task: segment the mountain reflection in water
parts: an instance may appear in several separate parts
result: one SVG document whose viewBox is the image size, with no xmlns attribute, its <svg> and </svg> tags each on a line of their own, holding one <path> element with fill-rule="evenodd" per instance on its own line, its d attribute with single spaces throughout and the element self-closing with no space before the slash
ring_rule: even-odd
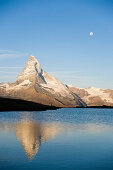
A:
<svg viewBox="0 0 113 170">
<path fill-rule="evenodd" d="M 0 131 L 6 130 L 7 131 L 13 130 L 14 134 L 15 133 L 18 140 L 21 143 L 28 158 L 28 159 L 32 159 L 35 156 L 39 149 L 41 144 L 42 144 L 52 138 L 53 138 L 59 134 L 60 134 L 61 131 L 71 132 L 76 133 L 82 131 L 89 133 L 102 133 L 106 131 L 112 131 L 113 133 L 113 126 L 108 125 L 104 124 L 100 124 L 88 123 L 81 124 L 77 123 L 78 124 L 73 123 L 69 123 L 63 122 L 64 123 L 50 122 L 39 122 L 32 120 L 32 118 L 28 116 L 30 114 L 26 114 L 20 119 L 22 120 L 15 122 L 17 123 L 1 123 L 0 126 Z"/>
<path fill-rule="evenodd" d="M 32 121 L 28 119 L 23 119 L 15 124 L 13 123 L 9 124 L 9 123 L 4 124 L 0 124 L 0 131 L 6 130 L 7 131 L 13 130 L 16 135 L 17 138 L 21 143 L 27 155 L 28 159 L 32 159 L 38 151 L 41 144 L 42 144 L 50 139 L 55 137 L 58 133 L 60 133 L 61 128 L 60 128 L 58 124 L 52 123 L 38 123 L 34 121 Z"/>
<path fill-rule="evenodd" d="M 67 170 L 70 169 L 77 169 L 81 170 L 86 169 L 90 169 L 94 170 L 96 169 L 100 170 L 100 169 L 104 170 L 113 169 L 113 110 L 105 109 L 60 109 L 60 110 L 40 112 L 1 112 L 0 115 L 0 169 L 48 169 L 52 169 L 56 170 L 63 169 Z"/>
<path fill-rule="evenodd" d="M 29 121 L 22 120 L 22 121 L 16 124 L 15 129 L 16 135 L 18 139 L 22 144 L 23 147 L 29 159 L 30 159 L 38 152 L 40 145 L 51 138 L 55 137 L 60 131 L 60 129 L 57 125 L 50 123 L 51 124 L 45 123 L 38 123 L 31 121 L 27 120 Z"/>
</svg>

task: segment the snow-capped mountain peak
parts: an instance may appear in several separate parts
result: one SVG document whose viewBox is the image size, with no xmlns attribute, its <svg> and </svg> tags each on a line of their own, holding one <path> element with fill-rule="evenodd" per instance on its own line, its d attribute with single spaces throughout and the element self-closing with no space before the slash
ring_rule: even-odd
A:
<svg viewBox="0 0 113 170">
<path fill-rule="evenodd" d="M 18 77 L 18 82 L 21 83 L 26 80 L 28 80 L 34 84 L 35 84 L 36 89 L 38 86 L 38 88 L 40 87 L 44 90 L 45 90 L 50 93 L 50 92 L 55 94 L 56 93 L 61 93 L 59 94 L 63 96 L 70 95 L 70 93 L 67 87 L 57 79 L 46 72 L 41 68 L 41 66 L 38 61 L 34 56 L 30 56 L 30 57 L 27 63 L 26 64 L 26 65 L 22 72 Z"/>
<path fill-rule="evenodd" d="M 18 82 L 21 82 L 25 80 L 30 80 L 28 81 L 34 82 L 37 74 L 41 74 L 42 70 L 40 65 L 38 61 L 34 56 L 30 56 L 28 61 L 25 66 L 21 74 L 19 74 L 18 78 Z"/>
</svg>

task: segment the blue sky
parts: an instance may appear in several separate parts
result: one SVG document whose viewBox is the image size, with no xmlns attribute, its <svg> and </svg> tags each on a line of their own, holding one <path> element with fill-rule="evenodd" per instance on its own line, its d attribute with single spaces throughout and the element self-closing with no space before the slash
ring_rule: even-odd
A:
<svg viewBox="0 0 113 170">
<path fill-rule="evenodd" d="M 0 82 L 16 81 L 17 76 L 22 70 L 24 66 L 30 55 L 34 55 L 38 60 L 44 70 L 58 78 L 63 82 L 67 84 L 71 84 L 75 86 L 81 87 L 85 87 L 92 86 L 106 88 L 113 88 L 113 77 L 112 79 L 113 67 L 112 65 L 113 61 L 113 0 L 18 0 L 0 0 Z M 92 31 L 94 35 L 90 37 L 89 33 Z"/>
</svg>

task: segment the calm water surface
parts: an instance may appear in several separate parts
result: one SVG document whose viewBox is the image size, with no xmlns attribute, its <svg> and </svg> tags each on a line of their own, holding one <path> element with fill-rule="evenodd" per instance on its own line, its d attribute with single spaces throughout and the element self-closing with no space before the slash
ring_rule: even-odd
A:
<svg viewBox="0 0 113 170">
<path fill-rule="evenodd" d="M 51 111 L 37 112 L 1 112 L 0 115 L 0 170 L 9 169 L 27 169 L 25 170 L 32 169 L 57 170 L 69 170 L 67 169 L 80 170 L 84 169 L 87 170 L 109 170 L 109 169 L 113 170 L 113 109 L 77 109 L 63 109 Z"/>
</svg>

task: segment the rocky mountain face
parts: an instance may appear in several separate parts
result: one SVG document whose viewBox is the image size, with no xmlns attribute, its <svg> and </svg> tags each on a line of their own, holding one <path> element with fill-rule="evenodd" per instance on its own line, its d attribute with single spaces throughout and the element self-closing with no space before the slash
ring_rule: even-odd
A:
<svg viewBox="0 0 113 170">
<path fill-rule="evenodd" d="M 0 85 L 0 96 L 5 97 L 20 99 L 22 99 L 46 105 L 60 107 L 82 107 L 86 106 L 86 103 L 74 92 L 60 81 L 49 74 L 42 69 L 39 63 L 35 57 L 31 55 L 23 70 L 21 74 L 19 74 L 19 75 L 16 82 L 15 83 L 1 84 Z"/>
<path fill-rule="evenodd" d="M 109 89 L 105 89 L 92 87 L 84 88 L 80 88 L 69 86 L 68 86 L 70 90 L 74 93 L 78 94 L 81 98 L 87 105 L 88 106 L 113 106 L 113 90 Z"/>
</svg>

